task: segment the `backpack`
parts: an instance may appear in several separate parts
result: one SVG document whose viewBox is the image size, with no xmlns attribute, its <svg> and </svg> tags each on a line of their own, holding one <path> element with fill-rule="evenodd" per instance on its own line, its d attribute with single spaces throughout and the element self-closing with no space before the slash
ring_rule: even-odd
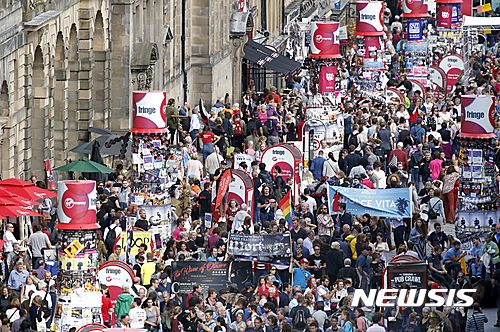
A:
<svg viewBox="0 0 500 332">
<path fill-rule="evenodd" d="M 351 322 L 352 326 L 353 327 L 349 330 L 353 332 L 357 332 L 357 330 L 356 325 Z M 345 326 L 345 322 L 344 324 L 339 330 L 340 332 L 344 332 L 348 331 L 344 328 Z"/>
<path fill-rule="evenodd" d="M 379 156 L 379 160 L 383 165 L 385 162 L 385 152 L 380 146 L 376 146 L 373 150 L 373 152 L 378 158 Z"/>
<path fill-rule="evenodd" d="M 293 319 L 293 323 L 296 329 L 304 329 L 307 327 L 306 314 L 303 308 L 300 307 L 299 306 L 295 312 Z"/>
<path fill-rule="evenodd" d="M 111 251 L 113 247 L 117 237 L 116 230 L 117 225 L 116 224 L 113 228 L 109 227 L 109 230 L 106 236 L 105 243 L 106 248 L 110 251 Z"/>
<path fill-rule="evenodd" d="M 234 136 L 239 136 L 243 135 L 243 128 L 241 122 L 241 120 L 235 120 L 234 123 L 234 130 L 233 132 Z"/>
<path fill-rule="evenodd" d="M 434 211 L 434 207 L 438 204 L 439 200 L 437 200 L 431 207 L 430 202 L 429 200 L 429 204 L 428 217 L 430 219 L 437 219 L 437 218 L 439 215 Z"/>
<path fill-rule="evenodd" d="M 274 187 L 274 183 L 271 174 L 268 172 L 261 172 L 259 175 L 262 181 L 262 183 L 269 187 L 271 189 L 275 188 Z"/>
<path fill-rule="evenodd" d="M 351 134 L 348 140 L 348 145 L 355 145 L 353 146 L 357 147 L 359 142 L 358 141 L 357 134 L 355 135 Z"/>
</svg>

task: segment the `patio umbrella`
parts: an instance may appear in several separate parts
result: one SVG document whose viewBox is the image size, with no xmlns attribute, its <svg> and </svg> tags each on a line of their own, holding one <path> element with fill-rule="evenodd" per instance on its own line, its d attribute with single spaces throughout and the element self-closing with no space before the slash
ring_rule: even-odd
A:
<svg viewBox="0 0 500 332">
<path fill-rule="evenodd" d="M 0 187 L 0 205 L 10 205 L 31 206 L 35 205 L 37 204 L 28 199 L 26 199 L 15 194 L 10 191 L 10 190 Z"/>
<path fill-rule="evenodd" d="M 1 205 L 0 208 L 0 215 L 5 216 L 17 217 L 26 216 L 37 216 L 42 217 L 43 215 L 35 211 L 24 208 L 25 207 L 6 205 Z"/>
<path fill-rule="evenodd" d="M 78 160 L 62 166 L 58 167 L 53 170 L 63 172 L 78 172 L 85 173 L 83 172 L 90 173 L 102 173 L 106 174 L 114 172 L 114 170 L 100 164 L 92 161 L 85 157 Z"/>
<path fill-rule="evenodd" d="M 115 135 L 103 135 L 91 140 L 93 141 L 83 143 L 71 149 L 71 151 L 77 153 L 85 155 L 90 155 L 92 152 L 93 143 L 97 142 L 100 144 L 99 151 L 102 156 L 118 156 L 122 154 L 122 148 L 125 147 L 125 156 L 131 156 L 132 152 L 132 141 L 128 140 L 125 146 L 123 146 L 123 136 Z"/>
<path fill-rule="evenodd" d="M 8 179 L 0 180 L 0 185 L 5 186 L 15 186 L 20 187 L 33 186 L 35 185 L 31 182 L 15 178 L 10 178 Z"/>
</svg>

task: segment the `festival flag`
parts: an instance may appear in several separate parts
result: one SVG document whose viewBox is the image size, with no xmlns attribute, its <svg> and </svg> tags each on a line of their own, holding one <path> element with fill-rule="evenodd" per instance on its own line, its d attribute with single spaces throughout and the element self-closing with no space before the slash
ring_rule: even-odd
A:
<svg viewBox="0 0 500 332">
<path fill-rule="evenodd" d="M 291 191 L 288 191 L 287 193 L 278 204 L 279 209 L 282 211 L 285 219 L 289 225 L 292 224 L 292 218 L 291 199 Z"/>
<path fill-rule="evenodd" d="M 231 169 L 227 169 L 227 170 L 223 172 L 218 181 L 217 190 L 217 194 L 215 202 L 215 208 L 213 209 L 217 210 L 221 204 L 229 188 L 229 186 L 232 180 L 232 176 Z"/>
</svg>

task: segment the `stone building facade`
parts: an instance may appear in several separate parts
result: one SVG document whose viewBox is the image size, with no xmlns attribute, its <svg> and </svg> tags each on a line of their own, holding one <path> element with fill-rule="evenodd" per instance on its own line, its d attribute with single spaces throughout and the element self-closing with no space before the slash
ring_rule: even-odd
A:
<svg viewBox="0 0 500 332">
<path fill-rule="evenodd" d="M 0 0 L 0 174 L 2 178 L 12 177 L 29 178 L 32 174 L 44 178 L 44 161 L 48 159 L 52 166 L 61 166 L 68 158 L 77 159 L 70 149 L 89 139 L 88 127 L 108 128 L 116 133 L 128 131 L 130 121 L 131 91 L 139 89 L 166 90 L 169 97 L 182 104 L 186 98 L 189 103 L 196 104 L 201 96 L 208 105 L 232 90 L 232 53 L 228 27 L 233 1 L 221 0 Z"/>
</svg>

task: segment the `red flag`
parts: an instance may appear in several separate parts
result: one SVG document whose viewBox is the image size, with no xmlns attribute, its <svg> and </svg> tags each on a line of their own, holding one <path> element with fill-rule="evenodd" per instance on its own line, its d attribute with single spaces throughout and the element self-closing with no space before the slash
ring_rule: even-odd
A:
<svg viewBox="0 0 500 332">
<path fill-rule="evenodd" d="M 217 194 L 215 204 L 215 208 L 213 209 L 217 210 L 222 202 L 227 191 L 232 180 L 232 176 L 231 169 L 227 169 L 227 170 L 223 172 L 223 173 L 219 179 L 219 182 L 217 190 Z"/>
</svg>

